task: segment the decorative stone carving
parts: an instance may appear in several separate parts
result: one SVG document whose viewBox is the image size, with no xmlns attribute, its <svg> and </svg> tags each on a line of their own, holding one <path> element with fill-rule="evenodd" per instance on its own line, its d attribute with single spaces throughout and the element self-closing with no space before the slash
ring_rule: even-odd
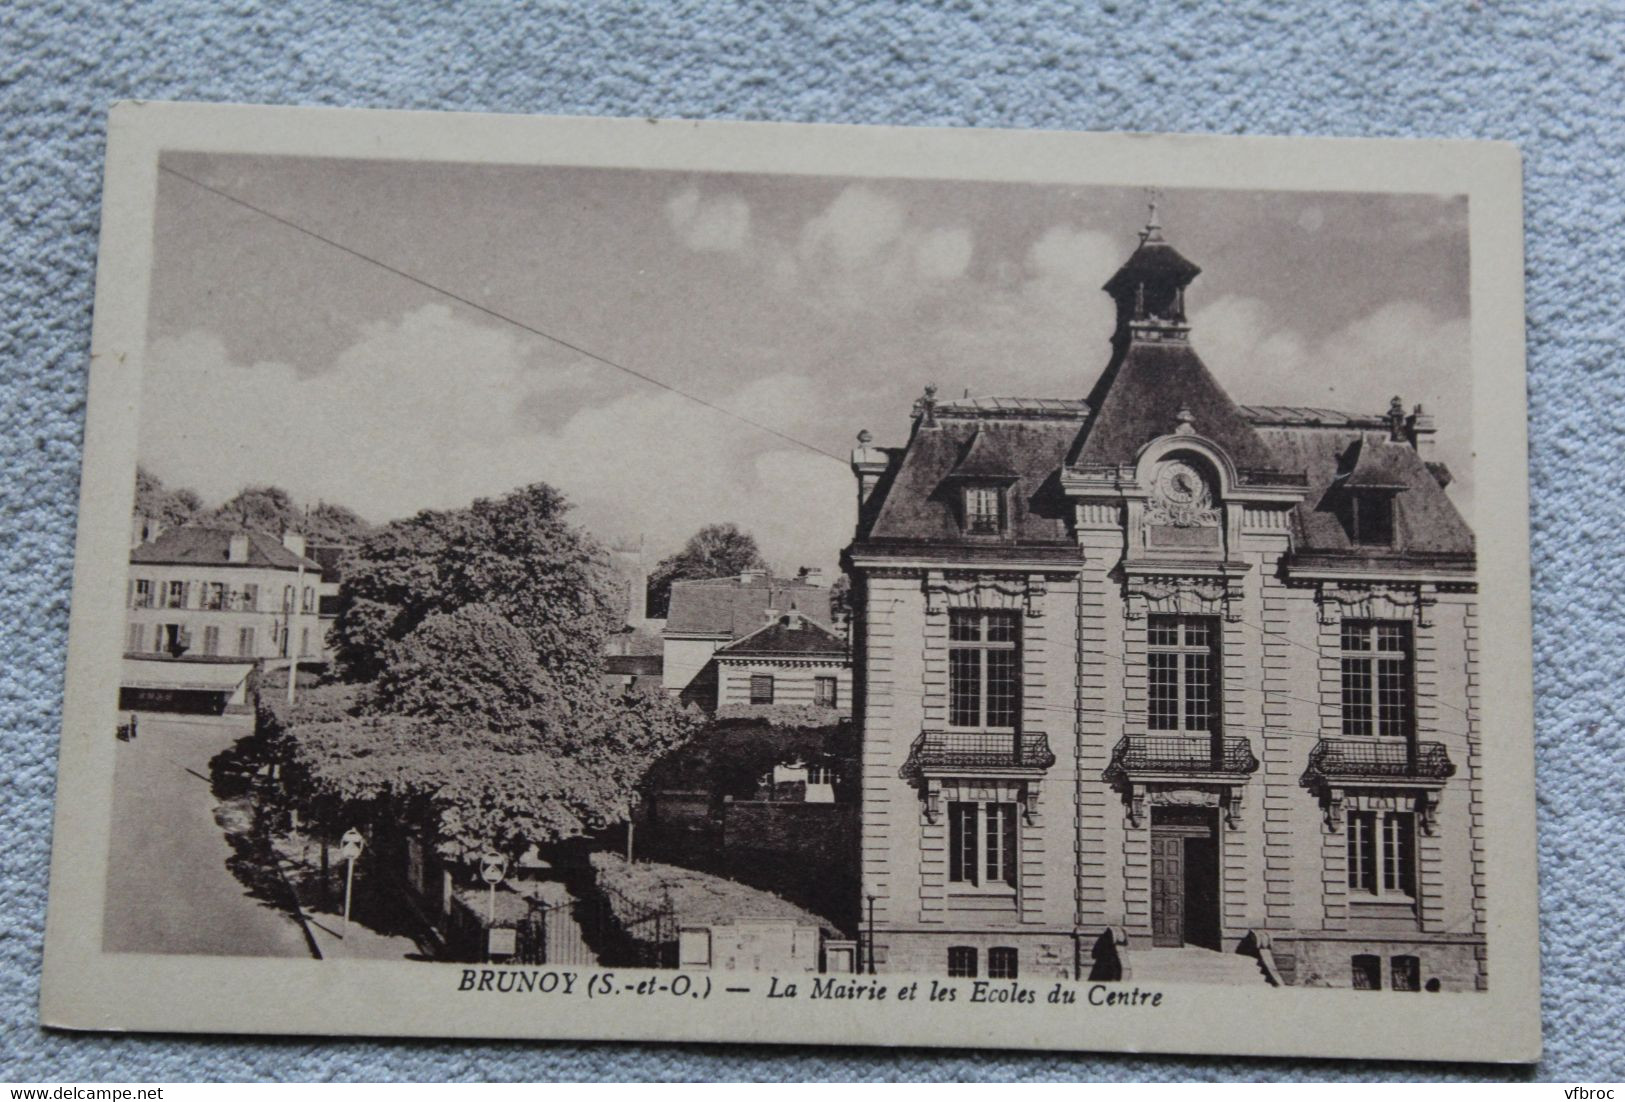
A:
<svg viewBox="0 0 1625 1102">
<path fill-rule="evenodd" d="M 1170 459 L 1160 464 L 1153 477 L 1145 514 L 1146 524 L 1179 527 L 1216 527 L 1219 523 L 1219 512 L 1215 504 L 1212 489 L 1203 473 L 1192 464 L 1180 459 Z"/>
<path fill-rule="evenodd" d="M 1206 615 L 1222 615 L 1228 622 L 1240 621 L 1243 594 L 1239 577 L 1132 574 L 1125 579 L 1126 619 L 1139 620 L 1152 611 Z"/>
<path fill-rule="evenodd" d="M 1215 808 L 1219 810 L 1228 829 L 1239 829 L 1242 824 L 1241 812 L 1243 795 L 1242 786 L 1225 784 L 1200 787 L 1151 782 L 1128 784 L 1124 789 L 1127 826 L 1133 830 L 1148 824 L 1147 806 Z"/>
<path fill-rule="evenodd" d="M 1339 624 L 1343 618 L 1365 619 L 1388 618 L 1398 615 L 1410 616 L 1420 628 L 1432 627 L 1431 608 L 1438 602 L 1432 587 L 1421 584 L 1369 584 L 1347 583 L 1335 584 L 1322 582 L 1317 587 L 1316 598 L 1320 623 L 1330 625 Z"/>
<path fill-rule="evenodd" d="M 1028 617 L 1037 618 L 1043 615 L 1043 598 L 1047 591 L 1046 577 L 1041 574 L 1018 575 L 990 573 L 970 574 L 928 570 L 924 579 L 927 615 L 940 615 L 947 609 L 1022 609 Z"/>
</svg>

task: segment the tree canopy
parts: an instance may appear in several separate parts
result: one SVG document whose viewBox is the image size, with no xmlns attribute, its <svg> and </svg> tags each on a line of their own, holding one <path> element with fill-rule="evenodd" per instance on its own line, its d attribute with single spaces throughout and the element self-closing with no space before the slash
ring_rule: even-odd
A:
<svg viewBox="0 0 1625 1102">
<path fill-rule="evenodd" d="M 597 678 L 605 636 L 620 623 L 604 551 L 591 536 L 567 522 L 568 502 L 560 492 L 540 482 L 495 499 L 481 499 L 462 509 L 424 512 L 375 530 L 359 542 L 346 564 L 332 637 L 341 671 L 351 680 L 371 680 L 385 668 L 387 647 L 405 639 L 431 616 L 482 604 L 526 636 L 540 666 L 564 691 Z"/>
<path fill-rule="evenodd" d="M 419 822 L 429 826 L 437 852 L 450 861 L 466 861 L 491 848 L 510 854 L 591 832 L 628 817 L 631 794 L 650 763 L 690 739 L 697 721 L 662 695 L 615 697 L 601 687 L 540 702 L 525 721 L 500 731 L 483 727 L 478 714 L 404 715 L 375 709 L 379 702 L 349 686 L 325 686 L 308 702 L 283 711 L 274 702 L 262 705 L 260 726 L 273 758 L 282 763 L 285 795 L 309 816 L 331 827 L 368 818 L 396 823 Z"/>
<path fill-rule="evenodd" d="M 205 519 L 210 523 L 279 536 L 285 531 L 302 532 L 313 542 L 344 543 L 355 541 L 370 532 L 372 527 L 351 509 L 323 501 L 307 511 L 299 506 L 287 491 L 272 485 L 252 485 L 245 488 L 226 502 L 209 512 Z"/>
<path fill-rule="evenodd" d="M 671 584 L 675 581 L 735 576 L 745 570 L 766 569 L 767 565 L 754 538 L 731 523 L 708 525 L 694 534 L 681 550 L 661 560 L 650 574 L 648 585 L 648 615 L 654 618 L 665 618 L 669 613 Z"/>
<path fill-rule="evenodd" d="M 156 521 L 166 529 L 186 524 L 203 510 L 203 502 L 196 493 L 187 488 L 167 489 L 159 478 L 138 465 L 136 475 L 136 490 L 133 509 L 134 515 Z"/>
</svg>

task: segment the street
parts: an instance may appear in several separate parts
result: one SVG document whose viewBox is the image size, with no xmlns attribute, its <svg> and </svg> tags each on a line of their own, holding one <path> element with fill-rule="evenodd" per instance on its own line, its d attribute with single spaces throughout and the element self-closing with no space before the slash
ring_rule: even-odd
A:
<svg viewBox="0 0 1625 1102">
<path fill-rule="evenodd" d="M 308 958 L 311 954 L 297 921 L 273 903 L 254 897 L 227 865 L 235 853 L 216 817 L 217 803 L 210 786 L 209 760 L 250 729 L 242 720 L 142 715 L 136 740 L 118 743 L 103 941 L 105 951 Z"/>
</svg>

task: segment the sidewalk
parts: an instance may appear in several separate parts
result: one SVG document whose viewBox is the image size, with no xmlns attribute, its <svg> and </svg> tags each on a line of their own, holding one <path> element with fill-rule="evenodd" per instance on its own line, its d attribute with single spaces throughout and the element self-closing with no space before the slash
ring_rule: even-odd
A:
<svg viewBox="0 0 1625 1102">
<path fill-rule="evenodd" d="M 396 960 L 422 957 L 422 951 L 412 939 L 404 936 L 381 934 L 354 921 L 344 930 L 342 915 L 305 909 L 303 915 L 306 927 L 324 959 L 351 959 Z"/>
</svg>

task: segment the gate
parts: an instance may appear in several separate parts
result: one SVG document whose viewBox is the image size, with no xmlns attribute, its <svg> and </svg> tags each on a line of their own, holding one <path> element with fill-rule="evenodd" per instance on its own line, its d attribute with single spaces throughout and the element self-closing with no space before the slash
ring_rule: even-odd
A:
<svg viewBox="0 0 1625 1102">
<path fill-rule="evenodd" d="M 516 926 L 514 963 L 531 965 L 606 966 L 674 969 L 677 965 L 677 919 L 670 904 L 640 911 L 617 892 L 613 907 L 603 889 L 583 899 L 550 904 L 532 903 L 526 916 Z M 618 919 L 616 910 L 631 917 Z"/>
</svg>

